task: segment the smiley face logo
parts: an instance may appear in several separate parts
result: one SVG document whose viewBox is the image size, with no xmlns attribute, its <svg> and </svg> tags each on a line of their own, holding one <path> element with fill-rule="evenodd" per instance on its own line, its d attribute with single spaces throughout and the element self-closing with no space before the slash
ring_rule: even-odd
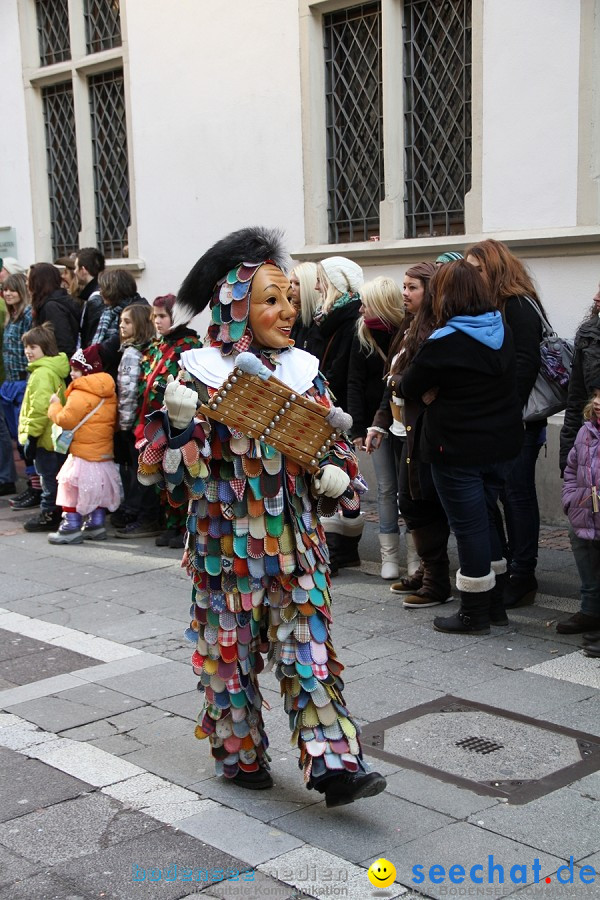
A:
<svg viewBox="0 0 600 900">
<path fill-rule="evenodd" d="M 383 888 L 390 886 L 394 881 L 396 877 L 396 870 L 394 865 L 389 861 L 383 858 L 378 858 L 369 868 L 367 874 L 370 882 L 374 887 Z"/>
</svg>

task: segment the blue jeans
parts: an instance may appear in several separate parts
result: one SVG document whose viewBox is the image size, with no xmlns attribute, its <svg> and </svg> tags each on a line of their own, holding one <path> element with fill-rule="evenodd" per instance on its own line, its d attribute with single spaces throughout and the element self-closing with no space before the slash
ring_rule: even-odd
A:
<svg viewBox="0 0 600 900">
<path fill-rule="evenodd" d="M 3 408 L 0 403 L 0 484 L 5 484 L 15 482 L 17 477 L 14 461 L 13 451 L 13 444 L 7 424 Z"/>
<path fill-rule="evenodd" d="M 546 430 L 544 425 L 535 426 L 529 425 L 524 432 L 524 442 L 520 453 L 515 459 L 508 472 L 502 498 L 506 524 L 510 557 L 510 573 L 520 577 L 533 574 L 536 568 L 538 552 L 540 521 L 535 479 L 535 467 L 540 450 L 546 439 Z"/>
<path fill-rule="evenodd" d="M 449 466 L 431 465 L 432 477 L 451 529 L 456 536 L 461 573 L 465 576 L 478 578 L 488 575 L 491 570 L 491 561 L 502 559 L 502 548 L 495 524 L 494 512 L 509 463 L 485 463 L 471 466 Z"/>
<path fill-rule="evenodd" d="M 378 450 L 377 449 L 371 456 L 377 481 L 377 499 L 379 522 L 379 533 L 384 534 L 397 534 L 399 530 L 398 520 L 399 516 L 398 497 L 398 487 L 394 455 L 391 438 L 385 434 Z"/>
<path fill-rule="evenodd" d="M 572 549 L 581 582 L 580 592 L 581 612 L 587 615 L 600 617 L 600 540 L 586 540 L 579 538 L 569 527 L 569 535 Z"/>
<path fill-rule="evenodd" d="M 59 471 L 66 459 L 65 455 L 61 454 L 38 447 L 36 451 L 35 464 L 35 468 L 41 480 L 42 493 L 40 505 L 41 511 L 54 512 L 57 508 L 56 503 L 57 487 L 57 475 Z"/>
</svg>

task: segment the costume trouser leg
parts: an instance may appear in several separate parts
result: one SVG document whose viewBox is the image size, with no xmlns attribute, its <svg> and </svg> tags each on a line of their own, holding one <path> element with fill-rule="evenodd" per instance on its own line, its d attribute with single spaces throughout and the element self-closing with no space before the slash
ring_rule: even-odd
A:
<svg viewBox="0 0 600 900">
<path fill-rule="evenodd" d="M 265 588 L 242 600 L 249 608 L 236 613 L 211 609 L 210 593 L 196 590 L 191 635 L 198 645 L 191 661 L 205 693 L 205 704 L 196 729 L 197 738 L 208 737 L 218 774 L 233 778 L 240 769 L 251 772 L 266 764 L 268 743 L 261 710 L 262 700 L 258 684 L 258 675 L 264 666 L 259 650 L 268 648 L 270 662 L 274 665 L 292 732 L 292 743 L 298 745 L 305 780 L 315 783 L 331 774 L 342 771 L 356 772 L 362 768 L 358 729 L 344 705 L 341 675 L 343 669 L 330 643 L 330 596 L 325 572 L 305 576 L 306 589 L 273 579 L 268 590 L 268 605 L 264 604 Z"/>
</svg>

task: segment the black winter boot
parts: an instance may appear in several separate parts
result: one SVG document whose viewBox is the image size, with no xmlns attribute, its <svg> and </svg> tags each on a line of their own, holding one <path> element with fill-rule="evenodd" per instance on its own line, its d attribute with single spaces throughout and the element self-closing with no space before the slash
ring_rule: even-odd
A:
<svg viewBox="0 0 600 900">
<path fill-rule="evenodd" d="M 336 574 L 339 568 L 360 566 L 360 558 L 358 552 L 358 547 L 364 527 L 364 518 L 362 514 L 353 518 L 348 518 L 336 513 L 334 516 L 321 519 L 330 553 L 330 567 L 332 575 Z"/>
<path fill-rule="evenodd" d="M 526 576 L 510 575 L 505 586 L 504 597 L 504 607 L 508 609 L 526 606 L 534 603 L 538 585 L 535 575 L 532 573 Z"/>
<path fill-rule="evenodd" d="M 424 608 L 442 604 L 452 599 L 452 591 L 449 574 L 449 562 L 447 550 L 447 545 L 450 532 L 446 519 L 438 519 L 424 527 L 411 529 L 411 534 L 423 568 L 423 579 L 421 587 L 413 593 L 404 597 L 403 608 Z"/>
<path fill-rule="evenodd" d="M 457 586 L 460 590 L 461 606 L 457 614 L 448 618 L 436 617 L 433 623 L 435 629 L 440 632 L 473 635 L 484 635 L 490 633 L 490 617 L 489 613 L 491 597 L 491 592 L 495 582 L 495 576 L 492 570 L 488 575 L 477 578 L 465 576 L 458 570 L 456 577 Z"/>
<path fill-rule="evenodd" d="M 491 591 L 490 608 L 489 612 L 491 625 L 498 626 L 509 626 L 509 621 L 504 604 L 504 596 L 506 584 L 508 580 L 507 566 L 507 562 L 504 558 L 500 560 L 492 560 L 491 567 L 496 577 L 496 582 Z"/>
</svg>

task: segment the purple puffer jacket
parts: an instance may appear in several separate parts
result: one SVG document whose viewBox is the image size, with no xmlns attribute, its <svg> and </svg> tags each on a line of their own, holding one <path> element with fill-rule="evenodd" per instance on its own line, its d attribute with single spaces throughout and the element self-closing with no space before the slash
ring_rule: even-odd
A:
<svg viewBox="0 0 600 900">
<path fill-rule="evenodd" d="M 600 492 L 600 428 L 598 423 L 587 421 L 579 430 L 574 445 L 569 453 L 567 465 L 565 470 L 562 497 L 563 508 L 576 535 L 583 540 L 600 540 L 600 512 L 593 512 L 592 487 L 596 486 Z M 597 502 L 600 510 L 600 495 Z"/>
</svg>

